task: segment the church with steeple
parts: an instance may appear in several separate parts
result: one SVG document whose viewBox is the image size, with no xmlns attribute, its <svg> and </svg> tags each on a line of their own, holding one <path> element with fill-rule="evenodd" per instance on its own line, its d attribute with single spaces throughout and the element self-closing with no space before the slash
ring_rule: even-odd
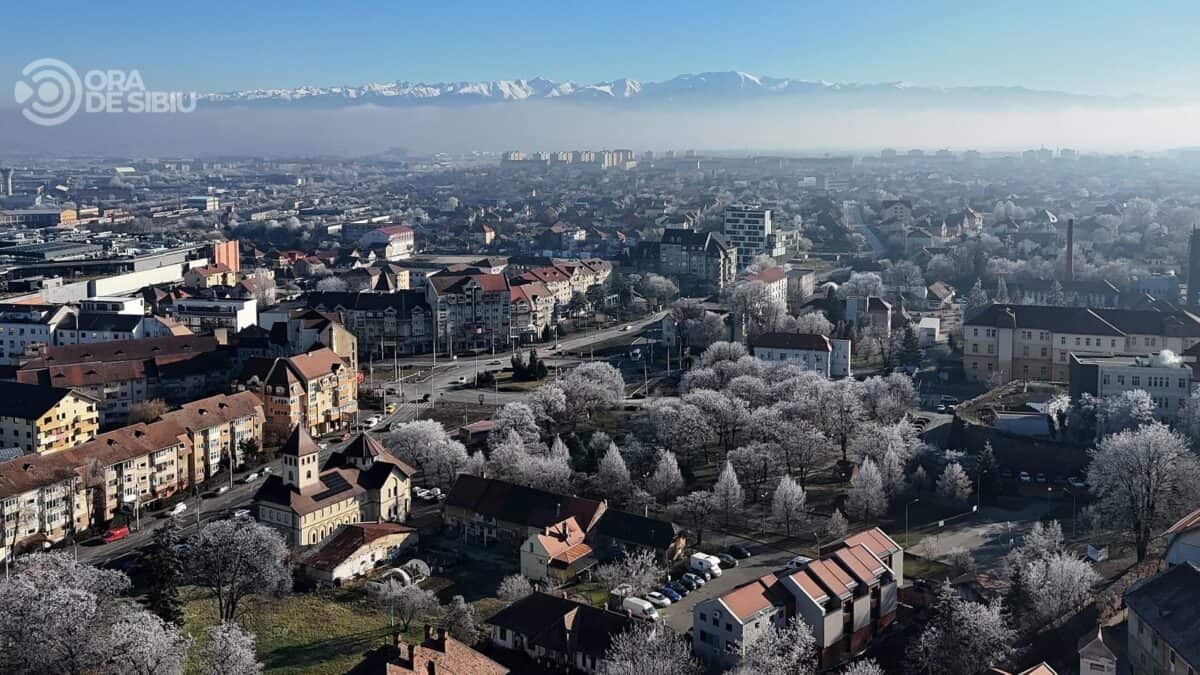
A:
<svg viewBox="0 0 1200 675">
<path fill-rule="evenodd" d="M 259 522 L 278 529 L 291 547 L 312 546 L 328 539 L 344 525 L 365 522 L 401 522 L 407 519 L 411 503 L 411 478 L 415 472 L 411 467 L 389 454 L 379 442 L 365 433 L 360 434 L 341 450 L 332 454 L 322 463 L 320 448 L 301 425 L 293 429 L 281 453 L 283 466 L 280 474 L 268 476 L 255 494 L 253 509 Z"/>
</svg>

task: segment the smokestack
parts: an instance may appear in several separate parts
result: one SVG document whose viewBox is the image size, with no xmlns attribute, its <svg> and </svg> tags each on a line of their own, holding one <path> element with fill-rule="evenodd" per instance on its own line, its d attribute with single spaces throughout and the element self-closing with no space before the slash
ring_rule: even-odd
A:
<svg viewBox="0 0 1200 675">
<path fill-rule="evenodd" d="M 1074 219 L 1070 218 L 1067 224 L 1067 242 L 1065 272 L 1065 279 L 1068 281 L 1073 281 L 1073 254 L 1074 232 Z"/>
</svg>

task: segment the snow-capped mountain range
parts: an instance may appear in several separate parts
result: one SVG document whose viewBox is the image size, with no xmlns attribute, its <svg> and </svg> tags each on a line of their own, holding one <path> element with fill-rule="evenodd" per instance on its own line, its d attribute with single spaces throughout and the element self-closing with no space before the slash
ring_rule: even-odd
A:
<svg viewBox="0 0 1200 675">
<path fill-rule="evenodd" d="M 811 97 L 831 96 L 885 101 L 895 99 L 920 100 L 925 99 L 952 100 L 956 98 L 1021 103 L 1098 99 L 1094 97 L 1019 87 L 937 87 L 915 86 L 900 82 L 880 83 L 843 83 L 760 76 L 738 71 L 680 75 L 662 82 L 644 82 L 626 78 L 588 84 L 542 78 L 502 80 L 426 83 L 403 81 L 373 83 L 355 86 L 276 88 L 201 94 L 198 99 L 209 104 L 304 104 L 333 106 L 374 105 L 430 105 L 547 100 L 648 102 L 696 101 L 717 103 L 764 97 L 806 96 Z"/>
</svg>

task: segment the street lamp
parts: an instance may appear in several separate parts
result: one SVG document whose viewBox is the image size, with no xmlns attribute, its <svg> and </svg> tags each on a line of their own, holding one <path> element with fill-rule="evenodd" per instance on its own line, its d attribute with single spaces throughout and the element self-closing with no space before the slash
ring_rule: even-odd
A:
<svg viewBox="0 0 1200 675">
<path fill-rule="evenodd" d="M 910 543 L 909 534 L 909 508 L 911 505 L 920 502 L 919 498 L 915 498 L 905 504 L 905 547 L 908 548 Z"/>
<path fill-rule="evenodd" d="M 1065 487 L 1060 490 L 1072 496 L 1072 536 L 1073 538 L 1077 536 L 1077 496 L 1075 492 Z"/>
</svg>

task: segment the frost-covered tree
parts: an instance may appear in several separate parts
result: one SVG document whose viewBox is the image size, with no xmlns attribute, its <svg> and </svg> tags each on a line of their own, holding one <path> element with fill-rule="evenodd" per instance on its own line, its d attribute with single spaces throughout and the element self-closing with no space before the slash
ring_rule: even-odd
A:
<svg viewBox="0 0 1200 675">
<path fill-rule="evenodd" d="M 808 334 L 829 336 L 833 333 L 834 327 L 822 312 L 810 312 L 794 318 L 791 324 L 791 331 L 800 334 Z"/>
<path fill-rule="evenodd" d="M 387 439 L 389 451 L 397 458 L 408 463 L 424 475 L 427 483 L 448 490 L 452 485 L 458 473 L 464 468 L 469 456 L 463 444 L 452 438 L 438 421 L 431 420 L 419 420 L 394 426 Z"/>
<path fill-rule="evenodd" d="M 539 424 L 549 428 L 564 421 L 566 413 L 566 399 L 563 390 L 556 385 L 545 385 L 534 390 L 526 400 Z"/>
<path fill-rule="evenodd" d="M 747 348 L 741 343 L 721 341 L 711 344 L 701 355 L 700 362 L 703 367 L 710 368 L 721 362 L 737 362 L 742 358 L 748 356 Z"/>
<path fill-rule="evenodd" d="M 871 459 L 867 458 L 858 468 L 857 472 L 851 480 L 846 502 L 846 508 L 849 515 L 859 521 L 869 521 L 877 518 L 887 511 L 887 497 L 879 469 Z"/>
<path fill-rule="evenodd" d="M 642 431 L 643 437 L 653 441 L 654 445 L 678 452 L 685 461 L 705 445 L 712 433 L 702 411 L 696 406 L 683 400 L 668 398 L 648 400 L 638 421 L 638 426 Z"/>
<path fill-rule="evenodd" d="M 252 595 L 282 596 L 291 590 L 292 578 L 288 561 L 290 552 L 277 530 L 265 525 L 240 519 L 215 521 L 206 525 L 189 540 L 188 554 L 185 559 L 185 570 L 192 583 L 207 589 L 216 597 L 218 619 L 225 622 L 233 622 L 238 618 L 241 601 Z"/>
<path fill-rule="evenodd" d="M 29 673 L 180 673 L 190 641 L 173 626 L 136 604 L 119 597 L 130 588 L 129 578 L 119 572 L 99 569 L 77 561 L 64 553 L 35 553 L 16 559 L 8 577 L 0 581 L 0 673 Z"/>
<path fill-rule="evenodd" d="M 663 503 L 668 502 L 684 488 L 684 480 L 673 452 L 663 450 L 658 453 L 658 459 L 653 472 L 649 478 L 647 486 L 648 491 Z"/>
<path fill-rule="evenodd" d="M 374 596 L 375 601 L 388 610 L 391 625 L 399 621 L 403 630 L 407 631 L 412 621 L 429 614 L 438 608 L 439 604 L 433 592 L 422 588 L 415 583 L 404 584 L 400 580 L 393 578 L 385 581 Z"/>
<path fill-rule="evenodd" d="M 1099 400 L 1097 408 L 1097 433 L 1100 437 L 1126 430 L 1135 429 L 1155 422 L 1155 405 L 1149 393 L 1142 389 L 1124 391 L 1116 395 L 1106 396 Z"/>
<path fill-rule="evenodd" d="M 766 496 L 769 484 L 779 475 L 779 462 L 780 450 L 774 443 L 754 442 L 729 452 L 728 461 L 732 463 L 745 492 L 749 495 L 750 502 L 755 503 Z"/>
<path fill-rule="evenodd" d="M 1095 507 L 1110 525 L 1127 528 L 1134 535 L 1138 562 L 1145 559 L 1151 538 L 1198 502 L 1200 487 L 1200 463 L 1183 438 L 1162 424 L 1155 423 L 1133 430 L 1123 431 L 1106 437 L 1091 451 L 1087 482 L 1096 501 Z"/>
<path fill-rule="evenodd" d="M 895 373 L 885 376 L 874 376 L 863 381 L 859 386 L 857 392 L 861 399 L 862 410 L 865 417 L 884 425 L 893 425 L 901 422 L 908 411 L 915 407 L 918 401 L 912 378 L 900 373 Z"/>
<path fill-rule="evenodd" d="M 502 600 L 508 602 L 514 602 L 532 594 L 533 590 L 531 583 L 527 578 L 520 574 L 513 574 L 503 578 L 500 583 L 497 590 L 497 597 Z"/>
<path fill-rule="evenodd" d="M 611 444 L 599 464 L 597 477 L 599 485 L 606 496 L 621 502 L 627 498 L 633 487 L 631 482 L 630 473 L 616 444 Z"/>
<path fill-rule="evenodd" d="M 258 675 L 263 672 L 263 664 L 257 661 L 255 636 L 244 630 L 234 623 L 222 623 L 209 629 L 207 642 L 201 651 L 199 661 L 199 668 L 201 675 Z"/>
<path fill-rule="evenodd" d="M 726 461 L 713 488 L 712 493 L 718 511 L 721 515 L 723 524 L 727 528 L 739 518 L 745 502 L 745 496 L 732 462 Z"/>
<path fill-rule="evenodd" d="M 540 429 L 534 412 L 530 406 L 522 402 L 515 401 L 506 404 L 500 408 L 492 418 L 493 427 L 488 437 L 489 448 L 494 448 L 496 444 L 506 438 L 509 430 L 515 431 L 521 438 L 526 448 L 534 448 L 541 442 Z"/>
<path fill-rule="evenodd" d="M 565 399 L 565 414 L 567 419 L 574 420 L 589 416 L 599 410 L 616 406 L 625 396 L 625 383 L 619 370 L 605 362 L 588 362 L 575 367 L 559 378 L 558 385 L 563 391 Z"/>
<path fill-rule="evenodd" d="M 839 540 L 845 537 L 848 532 L 848 524 L 847 520 L 839 508 L 834 511 L 824 524 L 822 532 L 828 540 Z"/>
<path fill-rule="evenodd" d="M 697 408 L 710 427 L 715 432 L 724 451 L 729 452 L 734 447 L 738 435 L 749 422 L 750 418 L 749 406 L 740 399 L 727 396 L 721 392 L 709 390 L 696 390 L 685 395 L 684 402 Z"/>
<path fill-rule="evenodd" d="M 734 671 L 735 675 L 813 675 L 817 669 L 815 639 L 808 625 L 804 620 L 794 617 L 783 626 L 771 628 L 746 644 L 741 660 Z"/>
<path fill-rule="evenodd" d="M 704 530 L 711 525 L 710 519 L 718 512 L 718 505 L 712 493 L 708 491 L 696 491 L 678 498 L 671 508 L 671 512 L 674 520 L 683 524 L 695 532 L 697 547 L 702 543 Z"/>
<path fill-rule="evenodd" d="M 972 482 L 958 462 L 952 462 L 946 466 L 937 482 L 937 492 L 939 496 L 948 501 L 964 505 L 969 499 L 972 493 Z"/>
<path fill-rule="evenodd" d="M 915 671 L 932 675 L 971 675 L 1006 662 L 1013 652 L 1012 645 L 1015 635 L 1007 624 L 998 604 L 984 605 L 964 600 L 947 581 L 938 588 L 932 616 L 910 654 Z"/>
<path fill-rule="evenodd" d="M 990 304 L 986 291 L 983 288 L 981 280 L 977 279 L 975 283 L 971 288 L 967 296 L 966 309 L 963 317 L 969 317 L 978 311 L 986 307 Z"/>
<path fill-rule="evenodd" d="M 473 645 L 479 640 L 479 618 L 478 613 L 474 606 L 466 602 L 463 596 L 455 595 L 443 610 L 443 616 L 442 623 L 453 637 L 467 645 Z"/>
<path fill-rule="evenodd" d="M 885 675 L 883 670 L 875 660 L 869 658 L 852 662 L 840 671 L 840 675 Z"/>
<path fill-rule="evenodd" d="M 621 585 L 628 585 L 636 596 L 661 587 L 667 571 L 659 565 L 655 553 L 647 549 L 637 549 L 626 553 L 622 556 L 597 567 L 593 573 L 603 586 L 611 590 Z"/>
<path fill-rule="evenodd" d="M 857 383 L 850 378 L 834 382 L 826 382 L 817 391 L 818 424 L 827 437 L 833 441 L 840 448 L 843 461 L 848 461 L 847 451 L 849 442 L 858 429 L 863 417 L 863 411 Z"/>
<path fill-rule="evenodd" d="M 794 530 L 799 530 L 803 529 L 807 520 L 807 508 L 806 495 L 803 488 L 789 475 L 785 475 L 779 482 L 772 499 L 772 518 L 777 527 L 782 527 L 787 536 L 791 536 Z"/>
<path fill-rule="evenodd" d="M 604 657 L 607 664 L 606 675 L 698 675 L 703 672 L 701 666 L 692 654 L 691 647 L 678 632 L 664 628 L 656 623 L 639 621 L 613 639 Z"/>
<path fill-rule="evenodd" d="M 886 290 L 881 276 L 874 272 L 853 272 L 847 281 L 839 287 L 838 291 L 842 298 L 882 296 Z"/>
</svg>

